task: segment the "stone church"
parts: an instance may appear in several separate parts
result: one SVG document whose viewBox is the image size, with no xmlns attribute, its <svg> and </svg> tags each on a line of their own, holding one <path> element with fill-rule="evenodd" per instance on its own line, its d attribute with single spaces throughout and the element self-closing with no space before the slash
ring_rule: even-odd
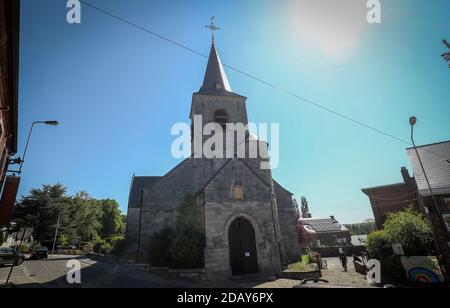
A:
<svg viewBox="0 0 450 308">
<path fill-rule="evenodd" d="M 204 266 L 209 279 L 225 279 L 235 276 L 249 274 L 258 274 L 270 276 L 277 276 L 286 264 L 298 261 L 299 255 L 298 239 L 296 225 L 298 217 L 292 194 L 273 179 L 271 169 L 261 169 L 261 163 L 265 158 L 237 158 L 196 158 L 192 155 L 163 176 L 133 176 L 129 198 L 127 225 L 127 254 L 142 262 L 149 262 L 149 248 L 152 235 L 166 227 L 173 227 L 176 222 L 176 209 L 185 199 L 188 194 L 195 196 L 202 209 L 203 230 L 205 239 L 204 250 Z M 223 126 L 227 123 L 239 123 L 248 124 L 246 98 L 232 91 L 213 39 L 203 84 L 199 91 L 193 94 L 191 106 L 190 118 L 192 122 L 192 132 L 199 128 L 194 125 L 194 116 L 199 115 L 203 116 L 202 127 L 208 123 L 218 123 Z M 243 141 L 247 148 L 253 142 L 268 148 L 268 144 L 247 132 Z"/>
</svg>

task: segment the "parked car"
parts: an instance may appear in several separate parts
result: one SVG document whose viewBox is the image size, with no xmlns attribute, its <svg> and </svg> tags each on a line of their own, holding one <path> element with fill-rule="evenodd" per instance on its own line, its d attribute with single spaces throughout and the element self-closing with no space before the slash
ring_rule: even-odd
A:
<svg viewBox="0 0 450 308">
<path fill-rule="evenodd" d="M 17 253 L 15 249 L 7 247 L 0 247 L 0 266 L 11 265 L 19 266 L 24 262 L 25 258 L 24 254 Z"/>
<path fill-rule="evenodd" d="M 38 246 L 40 247 L 35 248 L 31 256 L 31 259 L 36 260 L 48 259 L 48 251 L 47 247 L 43 246 Z"/>
</svg>

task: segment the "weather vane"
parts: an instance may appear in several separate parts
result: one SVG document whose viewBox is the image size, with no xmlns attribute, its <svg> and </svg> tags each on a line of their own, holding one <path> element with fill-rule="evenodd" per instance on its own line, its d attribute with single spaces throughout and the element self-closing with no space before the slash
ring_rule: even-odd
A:
<svg viewBox="0 0 450 308">
<path fill-rule="evenodd" d="M 218 27 L 217 27 L 215 23 L 214 24 L 215 16 L 214 16 L 209 20 L 211 20 L 210 24 L 205 26 L 205 28 L 207 28 L 211 31 L 212 35 L 212 41 L 214 44 L 215 38 L 215 31 L 220 30 L 222 29 Z"/>
</svg>

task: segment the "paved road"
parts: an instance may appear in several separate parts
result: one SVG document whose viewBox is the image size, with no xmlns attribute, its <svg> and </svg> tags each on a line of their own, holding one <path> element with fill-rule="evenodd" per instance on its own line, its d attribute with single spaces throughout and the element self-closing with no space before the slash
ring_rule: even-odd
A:
<svg viewBox="0 0 450 308">
<path fill-rule="evenodd" d="M 344 272 L 342 265 L 339 258 L 326 258 L 328 267 L 328 269 L 322 271 L 323 278 L 327 280 L 332 284 L 341 285 L 351 286 L 361 288 L 365 288 L 369 287 L 367 281 L 363 275 L 356 273 L 353 262 L 353 258 L 349 257 L 347 264 L 348 268 L 348 272 Z"/>
<path fill-rule="evenodd" d="M 188 287 L 185 282 L 180 282 L 166 279 L 156 275 L 140 271 L 131 266 L 106 262 L 97 262 L 86 257 L 82 256 L 69 256 L 55 255 L 50 256 L 48 260 L 28 260 L 24 262 L 22 266 L 14 268 L 12 282 L 18 287 L 68 288 L 151 288 L 174 287 Z M 66 267 L 67 263 L 70 259 L 75 259 L 79 261 L 81 265 L 81 285 L 71 285 L 67 283 L 66 276 L 70 268 Z M 0 282 L 6 280 L 9 268 L 0 268 Z"/>
<path fill-rule="evenodd" d="M 191 281 L 164 277 L 139 270 L 130 265 L 105 262 L 97 262 L 84 256 L 69 256 L 55 255 L 46 260 L 35 261 L 31 260 L 25 261 L 22 266 L 15 267 L 11 281 L 18 287 L 37 288 L 160 288 L 164 287 L 187 288 L 193 287 L 202 288 L 206 287 L 241 288 L 259 287 L 268 288 L 291 288 L 298 285 L 299 281 L 284 279 L 269 281 L 242 282 L 232 281 L 213 282 L 209 281 Z M 331 283 L 323 287 L 335 287 L 334 284 L 358 287 L 367 287 L 367 283 L 362 276 L 354 272 L 353 266 L 349 261 L 349 272 L 344 274 L 338 258 L 327 258 L 329 269 L 323 271 L 324 278 Z M 71 285 L 67 283 L 66 276 L 70 269 L 66 267 L 67 262 L 72 259 L 79 260 L 81 267 L 81 285 Z M 0 285 L 6 278 L 10 268 L 0 268 Z"/>
</svg>

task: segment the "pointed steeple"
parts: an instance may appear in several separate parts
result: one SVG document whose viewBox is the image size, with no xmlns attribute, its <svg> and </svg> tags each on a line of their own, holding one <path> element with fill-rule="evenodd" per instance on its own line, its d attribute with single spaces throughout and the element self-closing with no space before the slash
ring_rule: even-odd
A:
<svg viewBox="0 0 450 308">
<path fill-rule="evenodd" d="M 213 40 L 210 53 L 205 75 L 203 85 L 200 90 L 200 92 L 222 93 L 227 92 L 232 92 L 229 82 L 226 75 L 222 64 L 220 58 L 216 49 L 214 40 Z"/>
</svg>

